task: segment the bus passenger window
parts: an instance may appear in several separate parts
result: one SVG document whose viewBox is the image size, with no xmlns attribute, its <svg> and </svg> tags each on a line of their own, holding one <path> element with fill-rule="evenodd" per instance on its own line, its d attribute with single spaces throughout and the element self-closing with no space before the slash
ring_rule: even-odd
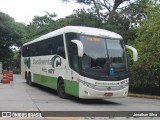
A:
<svg viewBox="0 0 160 120">
<path fill-rule="evenodd" d="M 65 57 L 65 52 L 64 47 L 60 47 L 60 45 L 57 49 L 57 54 L 63 57 L 64 59 Z"/>
</svg>

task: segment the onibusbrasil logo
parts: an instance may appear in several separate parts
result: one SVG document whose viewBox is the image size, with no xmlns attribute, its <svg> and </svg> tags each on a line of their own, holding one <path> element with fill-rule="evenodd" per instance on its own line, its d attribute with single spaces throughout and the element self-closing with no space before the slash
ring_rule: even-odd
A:
<svg viewBox="0 0 160 120">
<path fill-rule="evenodd" d="M 23 61 L 26 66 L 30 69 L 30 58 L 24 58 Z"/>
<path fill-rule="evenodd" d="M 57 56 L 55 56 L 51 59 L 52 63 L 51 61 L 52 65 L 53 68 L 60 67 L 62 63 L 62 61 L 61 57 L 56 55 Z"/>
</svg>

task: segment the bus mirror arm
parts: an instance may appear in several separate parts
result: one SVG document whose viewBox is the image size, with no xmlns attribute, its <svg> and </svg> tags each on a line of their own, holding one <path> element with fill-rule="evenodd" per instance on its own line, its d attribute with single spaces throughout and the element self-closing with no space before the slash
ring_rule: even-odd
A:
<svg viewBox="0 0 160 120">
<path fill-rule="evenodd" d="M 83 51 L 83 45 L 81 41 L 77 40 L 71 40 L 71 42 L 76 44 L 78 49 L 78 55 L 79 57 L 83 57 L 84 52 Z"/>
<path fill-rule="evenodd" d="M 137 51 L 134 47 L 127 45 L 126 44 L 126 48 L 130 49 L 133 53 L 133 60 L 136 61 L 138 60 L 138 52 Z"/>
</svg>

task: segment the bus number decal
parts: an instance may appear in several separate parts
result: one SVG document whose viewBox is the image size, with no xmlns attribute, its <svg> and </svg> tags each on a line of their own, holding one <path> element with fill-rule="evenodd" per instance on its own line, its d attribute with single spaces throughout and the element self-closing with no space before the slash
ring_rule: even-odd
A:
<svg viewBox="0 0 160 120">
<path fill-rule="evenodd" d="M 54 69 L 48 69 L 48 73 L 50 74 L 54 74 Z"/>
</svg>

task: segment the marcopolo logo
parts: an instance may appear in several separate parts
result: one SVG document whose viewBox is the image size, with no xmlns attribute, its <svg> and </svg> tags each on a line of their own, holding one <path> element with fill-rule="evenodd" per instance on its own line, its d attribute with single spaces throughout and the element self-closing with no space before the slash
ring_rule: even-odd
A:
<svg viewBox="0 0 160 120">
<path fill-rule="evenodd" d="M 52 66 L 53 68 L 60 67 L 62 63 L 62 60 L 60 56 L 55 56 L 51 59 L 52 63 Z"/>
</svg>

